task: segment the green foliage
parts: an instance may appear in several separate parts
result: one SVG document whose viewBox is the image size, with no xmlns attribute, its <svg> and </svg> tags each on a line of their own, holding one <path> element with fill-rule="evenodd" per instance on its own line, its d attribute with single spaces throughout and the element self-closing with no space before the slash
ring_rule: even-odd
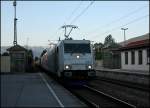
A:
<svg viewBox="0 0 150 108">
<path fill-rule="evenodd" d="M 29 49 L 27 54 L 28 60 L 28 64 L 32 64 L 33 60 L 33 53 L 31 49 L 30 50 Z"/>
<path fill-rule="evenodd" d="M 40 59 L 36 56 L 34 60 L 36 61 Z"/>
<path fill-rule="evenodd" d="M 5 52 L 1 55 L 4 56 L 9 56 L 9 53 L 7 52 Z"/>
<path fill-rule="evenodd" d="M 113 39 L 111 34 L 109 35 L 105 38 L 104 45 L 104 47 L 108 47 L 115 43 L 115 40 Z"/>
<path fill-rule="evenodd" d="M 27 65 L 28 63 L 27 67 L 27 71 L 32 72 L 33 72 L 33 53 L 31 49 L 27 51 L 27 60 L 28 62 Z"/>
<path fill-rule="evenodd" d="M 94 44 L 95 52 L 95 59 L 97 60 L 101 60 L 102 58 L 102 50 L 104 45 L 101 43 L 96 43 Z"/>
<path fill-rule="evenodd" d="M 29 50 L 28 51 L 28 56 L 32 58 L 33 58 L 33 53 L 31 49 Z"/>
<path fill-rule="evenodd" d="M 117 44 L 111 34 L 109 35 L 105 38 L 104 45 L 105 48 L 115 48 L 120 46 L 121 45 Z"/>
<path fill-rule="evenodd" d="M 96 52 L 95 55 L 95 59 L 97 60 L 101 60 L 102 58 L 102 52 L 100 53 L 101 52 Z"/>
</svg>

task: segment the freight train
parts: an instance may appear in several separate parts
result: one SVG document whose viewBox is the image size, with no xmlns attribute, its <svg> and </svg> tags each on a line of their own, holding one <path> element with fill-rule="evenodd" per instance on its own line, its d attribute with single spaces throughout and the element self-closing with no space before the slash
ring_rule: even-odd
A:
<svg viewBox="0 0 150 108">
<path fill-rule="evenodd" d="M 96 76 L 96 72 L 94 69 L 94 58 L 93 49 L 91 44 L 89 40 L 61 40 L 56 44 L 47 49 L 47 51 L 42 55 L 40 63 L 42 67 L 43 68 L 49 72 L 60 78 L 71 79 L 88 79 L 92 78 Z"/>
</svg>

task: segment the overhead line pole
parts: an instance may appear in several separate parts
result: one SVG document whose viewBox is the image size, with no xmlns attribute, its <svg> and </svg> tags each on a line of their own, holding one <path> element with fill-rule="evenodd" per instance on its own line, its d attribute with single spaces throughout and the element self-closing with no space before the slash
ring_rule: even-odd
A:
<svg viewBox="0 0 150 108">
<path fill-rule="evenodd" d="M 13 41 L 14 46 L 17 45 L 17 24 L 16 11 L 16 0 L 14 0 L 13 4 L 14 8 L 14 43 Z"/>
<path fill-rule="evenodd" d="M 124 47 L 126 43 L 126 38 L 125 31 L 129 28 L 122 28 L 120 29 L 124 31 Z"/>
<path fill-rule="evenodd" d="M 140 11 L 146 7 L 149 7 L 147 6 L 143 6 L 139 8 L 138 9 L 127 14 L 115 20 L 114 20 L 107 24 L 101 26 L 101 28 L 98 28 L 90 32 L 89 33 L 89 34 L 93 34 L 95 31 L 100 30 L 105 27 L 112 25 L 113 23 L 117 23 L 118 21 L 122 21 L 121 20 L 126 18 Z"/>
<path fill-rule="evenodd" d="M 144 16 L 143 16 L 139 18 L 133 20 L 125 24 L 114 28 L 110 30 L 100 34 L 93 36 L 95 38 L 99 35 L 103 35 L 110 32 L 111 31 L 115 31 L 113 30 L 120 29 L 122 27 L 133 23 L 145 18 L 149 16 L 149 14 Z"/>
</svg>

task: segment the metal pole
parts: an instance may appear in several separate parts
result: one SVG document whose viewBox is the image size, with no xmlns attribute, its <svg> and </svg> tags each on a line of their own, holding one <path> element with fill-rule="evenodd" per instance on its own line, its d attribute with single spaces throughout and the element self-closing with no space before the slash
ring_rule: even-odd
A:
<svg viewBox="0 0 150 108">
<path fill-rule="evenodd" d="M 17 45 L 17 24 L 16 11 L 16 0 L 14 0 L 13 4 L 14 8 L 14 40 L 13 44 L 16 45 Z"/>
<path fill-rule="evenodd" d="M 124 47 L 126 43 L 126 39 L 125 30 L 129 29 L 127 28 L 122 28 L 120 29 L 124 31 Z"/>
</svg>

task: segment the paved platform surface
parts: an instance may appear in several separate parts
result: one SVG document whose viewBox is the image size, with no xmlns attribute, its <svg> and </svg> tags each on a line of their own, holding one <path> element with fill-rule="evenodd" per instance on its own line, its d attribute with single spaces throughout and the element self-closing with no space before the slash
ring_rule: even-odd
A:
<svg viewBox="0 0 150 108">
<path fill-rule="evenodd" d="M 125 81 L 131 83 L 139 84 L 145 86 L 149 86 L 150 82 L 150 80 L 149 76 L 150 76 L 149 72 L 143 71 L 128 70 L 116 69 L 108 69 L 101 68 L 100 70 L 99 68 L 96 72 L 96 74 L 99 78 L 100 77 L 111 79 L 122 81 Z"/>
<path fill-rule="evenodd" d="M 137 70 L 132 70 L 118 69 L 111 69 L 100 67 L 98 67 L 94 68 L 98 71 L 105 71 L 116 72 L 120 73 L 118 72 L 123 73 L 137 74 L 148 75 L 150 75 L 150 72 L 149 71 Z"/>
<path fill-rule="evenodd" d="M 57 82 L 46 76 L 46 74 L 42 73 L 24 73 L 22 74 L 5 74 L 1 75 L 1 107 L 85 107 L 87 106 L 83 103 L 68 91 L 57 83 Z"/>
</svg>

